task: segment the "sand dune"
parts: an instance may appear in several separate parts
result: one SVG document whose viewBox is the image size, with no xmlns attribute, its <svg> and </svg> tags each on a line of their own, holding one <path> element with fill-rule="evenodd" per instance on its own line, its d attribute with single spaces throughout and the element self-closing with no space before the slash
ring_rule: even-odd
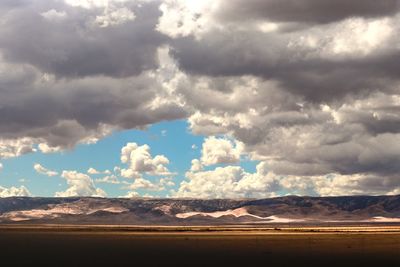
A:
<svg viewBox="0 0 400 267">
<path fill-rule="evenodd" d="M 286 218 L 275 216 L 262 217 L 249 213 L 246 208 L 240 208 L 236 209 L 223 211 L 209 212 L 192 212 L 182 213 L 176 214 L 176 217 L 185 219 L 191 217 L 199 215 L 202 216 L 207 216 L 215 218 L 219 218 L 223 216 L 233 216 L 237 218 L 239 217 L 248 216 L 262 220 L 266 223 L 281 223 L 298 222 L 302 222 L 306 220 L 300 219 L 296 219 Z"/>
<path fill-rule="evenodd" d="M 87 208 L 83 208 L 76 205 L 70 205 L 72 206 L 64 205 L 57 205 L 52 208 L 48 209 L 38 209 L 26 210 L 7 212 L 1 215 L 0 218 L 4 218 L 13 221 L 24 221 L 33 219 L 48 218 L 56 218 L 62 215 L 73 215 L 88 214 L 92 214 L 99 211 L 103 211 L 113 213 L 121 213 L 129 210 L 121 207 L 92 208 L 94 209 Z"/>
</svg>

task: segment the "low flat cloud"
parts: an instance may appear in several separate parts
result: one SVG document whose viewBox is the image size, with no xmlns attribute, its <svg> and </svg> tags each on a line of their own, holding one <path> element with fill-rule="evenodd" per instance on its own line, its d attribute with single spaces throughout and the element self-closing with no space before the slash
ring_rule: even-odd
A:
<svg viewBox="0 0 400 267">
<path fill-rule="evenodd" d="M 0 197 L 10 197 L 19 196 L 24 197 L 31 196 L 31 194 L 28 189 L 24 186 L 17 187 L 13 186 L 8 188 L 0 186 Z"/>
<path fill-rule="evenodd" d="M 39 173 L 50 177 L 55 176 L 59 175 L 58 174 L 58 172 L 51 170 L 48 169 L 42 166 L 41 164 L 37 163 L 33 165 L 33 167 L 35 171 Z"/>
</svg>

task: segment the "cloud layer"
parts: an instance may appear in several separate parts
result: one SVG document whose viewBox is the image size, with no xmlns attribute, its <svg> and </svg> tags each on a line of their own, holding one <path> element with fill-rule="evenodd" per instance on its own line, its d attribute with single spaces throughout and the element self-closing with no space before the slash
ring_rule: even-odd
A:
<svg viewBox="0 0 400 267">
<path fill-rule="evenodd" d="M 80 143 L 93 143 L 116 130 L 140 128 L 162 121 L 188 119 L 192 133 L 208 136 L 223 135 L 223 139 L 207 138 L 203 146 L 203 157 L 194 160 L 188 179 L 177 192 L 183 197 L 207 184 L 210 188 L 198 193 L 207 196 L 222 196 L 224 192 L 237 192 L 236 196 L 260 196 L 264 194 L 299 192 L 314 194 L 369 193 L 391 193 L 399 191 L 400 141 L 400 92 L 399 1 L 343 0 L 333 2 L 326 0 L 301 0 L 205 1 L 200 2 L 177 0 L 153 1 L 55 1 L 2 1 L 0 5 L 0 158 L 10 158 L 37 151 L 48 153 L 69 149 Z M 141 174 L 156 175 L 171 175 L 167 167 L 169 160 L 163 155 L 151 156 L 150 148 L 132 143 L 122 150 L 121 160 L 128 166 L 120 171 L 122 176 L 140 178 Z M 78 192 L 90 195 L 105 195 L 94 186 L 90 177 L 85 174 L 62 172 L 71 188 L 58 195 L 72 195 Z M 269 170 L 265 173 L 249 173 L 237 166 L 226 166 L 212 170 L 203 170 L 204 166 L 237 163 L 244 153 Z M 155 188 L 147 182 L 138 180 L 134 188 Z M 222 187 L 215 187 L 214 179 L 220 179 Z M 78 176 L 85 181 L 84 185 L 75 183 Z M 309 184 L 300 190 L 292 184 Z M 49 174 L 47 169 L 37 167 L 37 171 Z M 111 175 L 104 182 L 116 181 Z"/>
<path fill-rule="evenodd" d="M 228 0 L 221 1 L 226 9 L 218 13 L 221 17 L 228 20 L 267 20 L 275 22 L 299 22 L 321 24 L 334 22 L 353 17 L 362 17 L 369 18 L 387 16 L 393 15 L 397 13 L 399 9 L 399 0 L 394 0 L 382 1 L 378 2 L 373 0 L 353 0 L 349 1 L 343 0 L 338 0 L 334 2 L 327 0 L 299 0 L 295 1 L 291 0 L 253 0 L 249 1 L 244 4 L 239 0 L 228 1 Z"/>
</svg>

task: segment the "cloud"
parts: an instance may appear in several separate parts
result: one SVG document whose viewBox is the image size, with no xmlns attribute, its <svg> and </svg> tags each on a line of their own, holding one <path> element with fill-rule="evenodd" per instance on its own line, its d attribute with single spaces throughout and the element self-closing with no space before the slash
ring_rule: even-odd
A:
<svg viewBox="0 0 400 267">
<path fill-rule="evenodd" d="M 203 165 L 202 165 L 200 160 L 196 159 L 193 159 L 191 162 L 191 166 L 190 171 L 193 172 L 201 171 L 203 169 Z"/>
<path fill-rule="evenodd" d="M 136 16 L 135 15 L 131 10 L 125 7 L 121 7 L 123 8 L 107 8 L 105 13 L 102 15 L 96 16 L 95 22 L 101 27 L 106 27 L 118 25 L 126 23 L 134 20 Z"/>
<path fill-rule="evenodd" d="M 121 184 L 122 182 L 118 180 L 117 176 L 113 175 L 109 175 L 105 176 L 101 178 L 96 179 L 95 181 L 98 183 L 116 184 Z"/>
<path fill-rule="evenodd" d="M 153 182 L 149 180 L 142 178 L 137 178 L 132 183 L 125 187 L 123 188 L 131 190 L 126 194 L 127 195 L 121 197 L 129 197 L 127 198 L 136 197 L 140 197 L 140 194 L 136 191 L 138 190 L 154 192 L 161 192 L 165 190 L 166 190 L 166 188 L 174 186 L 175 184 L 172 180 L 172 178 L 162 178 L 157 182 Z M 147 193 L 149 192 L 143 193 L 143 197 L 153 197 Z"/>
<path fill-rule="evenodd" d="M 35 151 L 34 144 L 34 143 L 31 139 L 27 138 L 20 138 L 18 139 L 0 139 L 0 158 L 6 158 L 17 157 L 21 155 Z"/>
<path fill-rule="evenodd" d="M 50 177 L 55 176 L 59 175 L 58 174 L 58 172 L 50 170 L 44 167 L 40 164 L 36 163 L 33 167 L 35 171 L 39 173 Z"/>
<path fill-rule="evenodd" d="M 38 145 L 38 149 L 43 153 L 47 154 L 48 153 L 54 153 L 62 151 L 64 149 L 60 146 L 51 146 L 51 147 L 46 143 L 39 143 Z"/>
<path fill-rule="evenodd" d="M 129 168 L 121 169 L 121 176 L 128 178 L 141 178 L 141 175 L 144 173 L 151 175 L 161 175 L 167 176 L 171 174 L 166 165 L 169 165 L 169 160 L 163 155 L 156 155 L 155 157 L 151 157 L 150 148 L 147 144 L 140 146 L 135 143 L 127 143 L 121 150 L 121 162 L 127 164 Z"/>
<path fill-rule="evenodd" d="M 3 169 L 3 165 L 4 164 L 0 163 L 0 171 L 4 170 Z"/>
<path fill-rule="evenodd" d="M 96 174 L 100 174 L 100 172 L 93 168 L 91 166 L 87 171 L 88 174 L 93 174 L 91 175 Z"/>
<path fill-rule="evenodd" d="M 253 173 L 249 173 L 239 166 L 235 166 L 217 167 L 216 169 L 208 171 L 192 172 L 185 173 L 188 180 L 181 183 L 179 189 L 172 196 L 177 197 L 215 198 L 258 198 L 275 196 L 276 193 L 279 188 L 279 184 L 273 175 L 265 172 L 265 168 L 263 163 L 260 163 L 257 167 L 257 172 Z"/>
<path fill-rule="evenodd" d="M 167 87 L 169 78 L 163 75 L 168 67 L 162 60 L 162 54 L 168 38 L 154 28 L 161 13 L 156 2 L 141 3 L 115 2 L 109 5 L 80 8 L 57 1 L 37 2 L 23 1 L 13 5 L 1 2 L 0 7 L 0 14 L 3 18 L 0 36 L 0 125 L 9 125 L 0 128 L 0 158 L 12 157 L 38 150 L 47 153 L 68 149 L 80 143 L 93 143 L 116 130 L 122 129 L 143 128 L 150 124 L 163 120 L 171 120 L 186 117 L 186 112 Z M 106 15 L 114 10 L 130 10 L 135 14 L 135 18 L 121 23 L 108 22 L 108 27 L 101 27 L 95 23 L 96 17 Z M 27 35 L 23 31 L 34 32 L 34 40 L 23 40 Z"/>
<path fill-rule="evenodd" d="M 342 175 L 333 173 L 322 176 L 280 176 L 279 180 L 280 188 L 290 194 L 305 195 L 325 196 L 352 195 L 390 195 L 399 194 L 400 190 L 400 185 L 397 174 L 383 177 L 369 174 L 360 174 Z"/>
<path fill-rule="evenodd" d="M 173 38 L 182 37 L 190 35 L 196 35 L 205 31 L 213 24 L 213 16 L 218 9 L 219 1 L 206 0 L 200 1 L 170 0 L 166 0 L 161 2 L 160 9 L 163 15 L 159 17 L 159 22 L 157 25 L 157 29 L 164 34 Z"/>
<path fill-rule="evenodd" d="M 69 187 L 66 191 L 58 192 L 55 193 L 55 197 L 65 197 L 82 196 L 103 197 L 107 196 L 105 192 L 100 188 L 96 188 L 94 184 L 92 179 L 87 175 L 76 171 L 63 171 L 61 176 L 65 179 Z"/>
<path fill-rule="evenodd" d="M 140 194 L 136 192 L 132 191 L 128 192 L 126 195 L 120 196 L 118 197 L 120 198 L 136 198 L 140 197 Z"/>
<path fill-rule="evenodd" d="M 236 142 L 235 145 L 231 140 L 224 138 L 217 138 L 213 136 L 206 138 L 202 146 L 202 150 L 201 163 L 206 166 L 223 163 L 236 163 L 240 161 L 240 156 L 242 152 L 243 147 L 241 143 Z"/>
<path fill-rule="evenodd" d="M 110 170 L 100 171 L 99 171 L 92 167 L 90 167 L 87 171 L 88 174 L 96 175 L 101 174 L 105 174 L 110 175 L 111 173 L 111 171 Z"/>
<path fill-rule="evenodd" d="M 340 0 L 333 3 L 328 0 L 301 0 L 294 2 L 290 0 L 257 0 L 247 1 L 245 5 L 239 0 L 213 0 L 215 1 L 206 0 L 198 2 L 181 0 L 167 0 L 161 2 L 160 9 L 163 14 L 160 18 L 157 27 L 161 32 L 174 38 L 183 37 L 193 35 L 200 39 L 204 33 L 213 30 L 223 28 L 223 29 L 236 27 L 247 30 L 254 24 L 258 26 L 262 29 L 275 30 L 280 28 L 287 29 L 293 29 L 310 26 L 332 23 L 355 17 L 369 19 L 396 15 L 399 10 L 399 0 L 391 0 L 378 2 L 371 0 L 351 0 L 353 1 Z"/>
<path fill-rule="evenodd" d="M 41 16 L 50 21 L 57 22 L 59 22 L 65 19 L 66 19 L 67 15 L 65 11 L 59 12 L 58 11 L 54 9 L 51 9 L 47 11 L 40 14 Z"/>
<path fill-rule="evenodd" d="M 223 134 L 230 135 L 244 144 L 243 153 L 248 153 L 252 159 L 264 162 L 272 176 L 278 177 L 280 186 L 275 188 L 280 195 L 288 193 L 317 195 L 352 194 L 379 194 L 392 193 L 398 190 L 396 183 L 387 181 L 394 181 L 397 173 L 399 151 L 397 144 L 400 137 L 397 125 L 399 100 L 398 95 L 387 92 L 373 93 L 357 97 L 349 97 L 343 101 L 321 104 L 310 103 L 298 97 L 282 91 L 273 83 L 263 81 L 253 77 L 243 77 L 224 79 L 218 78 L 206 80 L 207 88 L 202 91 L 207 96 L 213 87 L 224 88 L 226 84 L 230 85 L 226 91 L 216 90 L 213 99 L 199 98 L 196 104 L 199 110 L 189 118 L 190 127 L 193 133 L 206 135 Z M 196 83 L 188 97 L 201 92 Z M 200 171 L 195 160 L 191 172 Z M 226 100 L 219 102 L 220 97 Z M 237 193 L 239 197 L 244 195 Z"/>
<path fill-rule="evenodd" d="M 3 19 L 0 42 L 0 47 L 7 58 L 15 62 L 28 63 L 47 73 L 52 73 L 59 77 L 83 77 L 91 75 L 122 76 L 138 75 L 143 71 L 155 68 L 157 64 L 155 55 L 158 47 L 166 41 L 165 37 L 155 29 L 160 13 L 157 2 L 141 4 L 124 2 L 118 5 L 114 4 L 101 8 L 94 8 L 84 9 L 72 7 L 60 1 L 47 1 L 43 3 L 29 4 L 29 0 L 26 5 L 21 5 L 14 8 L 12 13 L 5 15 L 6 9 L 2 15 Z M 36 32 L 28 42 L 25 36 L 29 32 Z M 37 46 L 30 45 L 33 41 Z M 55 16 L 59 19 L 54 21 Z M 23 21 L 18 19 L 24 17 Z"/>
<path fill-rule="evenodd" d="M 146 179 L 142 178 L 137 178 L 139 179 L 135 179 L 133 183 L 129 185 L 129 187 L 128 188 L 134 191 L 138 189 L 142 189 L 150 191 L 162 191 L 166 189 L 161 185 L 157 184 L 156 184 Z"/>
<path fill-rule="evenodd" d="M 165 178 L 161 178 L 159 182 L 159 183 L 161 186 L 170 187 L 175 185 L 175 182 L 174 182 L 172 177 L 169 177 Z"/>
<path fill-rule="evenodd" d="M 25 186 L 17 187 L 12 186 L 14 187 L 7 188 L 0 186 L 0 197 L 7 197 L 20 196 L 22 197 L 31 196 L 31 194 Z"/>
<path fill-rule="evenodd" d="M 215 169 L 207 171 L 192 172 L 192 171 L 186 173 L 186 180 L 181 183 L 177 191 L 173 192 L 173 197 L 208 198 L 264 198 L 282 195 L 332 196 L 361 195 L 369 194 L 370 195 L 394 195 L 400 193 L 400 187 L 399 178 L 397 174 L 381 176 L 366 174 L 353 174 L 343 175 L 336 173 L 331 173 L 324 175 L 310 175 L 306 176 L 292 175 L 279 175 L 271 171 L 266 162 L 262 162 L 257 165 L 256 172 L 252 173 L 246 172 L 242 167 L 234 166 L 219 167 Z"/>
<path fill-rule="evenodd" d="M 393 15 L 399 11 L 399 0 L 391 0 L 378 2 L 373 0 L 351 0 L 353 1 L 339 0 L 333 2 L 329 0 L 300 0 L 296 1 L 286 0 L 256 0 L 248 1 L 245 5 L 239 0 L 223 0 L 218 15 L 227 20 L 241 21 L 246 20 L 266 20 L 276 22 L 300 22 L 316 24 L 329 23 L 352 17 L 363 17 L 368 18 Z"/>
<path fill-rule="evenodd" d="M 185 116 L 182 108 L 172 102 L 166 102 L 168 98 L 161 85 L 154 78 L 150 72 L 137 77 L 121 78 L 92 77 L 83 79 L 61 80 L 52 79 L 39 83 L 41 73 L 35 73 L 39 76 L 25 84 L 4 84 L 2 88 L 8 88 L 0 91 L 1 98 L 0 103 L 2 107 L 1 111 L 4 116 L 0 117 L 1 125 L 9 125 L 9 127 L 0 127 L 0 136 L 2 136 L 0 147 L 1 156 L 6 157 L 16 156 L 32 151 L 35 144 L 40 144 L 39 149 L 44 152 L 53 152 L 71 147 L 78 143 L 93 143 L 117 129 L 141 127 L 163 119 L 173 119 Z M 164 102 L 156 102 L 158 93 L 164 96 Z M 20 97 L 13 93 L 15 87 L 19 87 Z M 16 76 L 15 80 L 21 81 L 25 78 Z M 34 112 L 41 112 L 40 116 Z M 30 92 L 34 90 L 35 96 Z M 30 124 L 25 123 L 30 120 Z"/>
<path fill-rule="evenodd" d="M 320 175 L 332 173 L 348 174 L 365 173 L 379 174 L 383 176 L 397 172 L 398 160 L 396 156 L 400 152 L 397 145 L 399 138 L 399 132 L 397 126 L 396 105 L 391 104 L 395 97 L 385 95 L 381 100 L 376 96 L 344 104 L 337 107 L 317 106 L 296 106 L 293 102 L 292 111 L 258 112 L 238 112 L 232 111 L 231 117 L 225 112 L 219 113 L 215 112 L 195 115 L 190 121 L 192 130 L 200 134 L 215 133 L 231 134 L 245 145 L 245 150 L 255 159 L 259 159 L 267 162 L 270 169 L 278 175 Z"/>
<path fill-rule="evenodd" d="M 394 72 L 397 67 L 395 60 L 399 55 L 399 51 L 392 45 L 397 38 L 395 32 L 399 32 L 396 19 L 384 19 L 373 21 L 368 21 L 360 19 L 350 19 L 337 24 L 294 32 L 290 34 L 275 33 L 261 34 L 258 30 L 244 32 L 240 30 L 217 30 L 207 33 L 199 41 L 194 37 L 186 37 L 175 40 L 172 52 L 182 70 L 193 75 L 212 76 L 217 77 L 250 75 L 277 82 L 278 86 L 282 89 L 303 97 L 312 102 L 330 101 L 340 99 L 347 95 L 354 95 L 361 92 L 367 92 L 379 90 L 390 90 L 393 81 L 398 81 L 398 75 Z"/>
</svg>

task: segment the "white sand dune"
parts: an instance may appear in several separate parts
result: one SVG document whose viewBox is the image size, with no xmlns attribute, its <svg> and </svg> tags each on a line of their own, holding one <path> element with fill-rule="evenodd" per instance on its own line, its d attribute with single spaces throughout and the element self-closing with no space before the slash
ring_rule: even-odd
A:
<svg viewBox="0 0 400 267">
<path fill-rule="evenodd" d="M 249 213 L 248 213 L 246 209 L 244 208 L 238 208 L 238 209 L 222 211 L 210 212 L 194 212 L 180 213 L 176 214 L 176 217 L 181 218 L 186 218 L 198 215 L 205 216 L 213 217 L 214 218 L 218 218 L 224 216 L 231 215 L 236 217 L 249 216 L 259 218 L 263 218 Z"/>
<path fill-rule="evenodd" d="M 271 216 L 264 218 L 269 220 L 264 223 L 286 223 L 303 222 L 307 220 L 303 219 L 299 219 L 287 218 L 275 216 Z"/>
<path fill-rule="evenodd" d="M 236 209 L 223 211 L 209 212 L 195 212 L 179 213 L 175 215 L 177 218 L 181 218 L 183 219 L 191 217 L 200 215 L 201 216 L 205 216 L 215 218 L 219 218 L 223 216 L 229 216 L 227 215 L 235 216 L 236 218 L 244 216 L 249 216 L 255 218 L 260 219 L 259 223 L 287 223 L 300 222 L 304 222 L 311 220 L 304 219 L 297 219 L 281 217 L 273 215 L 272 216 L 264 217 L 259 216 L 249 213 L 246 208 L 240 208 Z M 396 218 L 376 216 L 368 219 L 354 220 L 326 220 L 310 219 L 313 221 L 318 221 L 327 223 L 350 222 L 366 222 L 387 223 L 391 223 L 400 222 L 400 218 Z"/>
<path fill-rule="evenodd" d="M 69 205 L 60 204 L 62 205 L 56 205 L 49 209 L 38 209 L 26 210 L 7 212 L 1 215 L 0 218 L 9 220 L 14 221 L 24 221 L 34 219 L 38 219 L 46 217 L 47 218 L 56 218 L 62 215 L 73 215 L 88 214 L 92 214 L 99 211 L 104 211 L 112 213 L 121 213 L 129 210 L 121 207 L 111 207 L 92 209 L 85 207 L 80 207 L 76 205 L 72 205 L 68 206 Z"/>
<path fill-rule="evenodd" d="M 252 214 L 248 212 L 246 208 L 239 208 L 237 209 L 223 211 L 209 212 L 195 212 L 179 213 L 175 215 L 178 218 L 187 218 L 198 215 L 202 216 L 206 216 L 215 218 L 219 218 L 223 216 L 227 216 L 229 215 L 237 217 L 235 218 L 246 216 L 248 216 L 262 220 L 266 223 L 280 223 L 299 222 L 306 221 L 302 219 L 281 218 L 283 217 L 273 216 L 263 217 Z"/>
<path fill-rule="evenodd" d="M 167 215 L 171 214 L 171 209 L 173 208 L 169 205 L 160 205 L 162 206 L 158 206 L 153 209 L 155 210 L 159 210 L 165 213 L 165 214 L 169 214 Z"/>
<path fill-rule="evenodd" d="M 373 217 L 373 218 L 366 221 L 375 222 L 390 222 L 388 223 L 393 222 L 400 222 L 400 218 L 396 218 L 384 217 L 378 216 L 377 217 Z"/>
</svg>

